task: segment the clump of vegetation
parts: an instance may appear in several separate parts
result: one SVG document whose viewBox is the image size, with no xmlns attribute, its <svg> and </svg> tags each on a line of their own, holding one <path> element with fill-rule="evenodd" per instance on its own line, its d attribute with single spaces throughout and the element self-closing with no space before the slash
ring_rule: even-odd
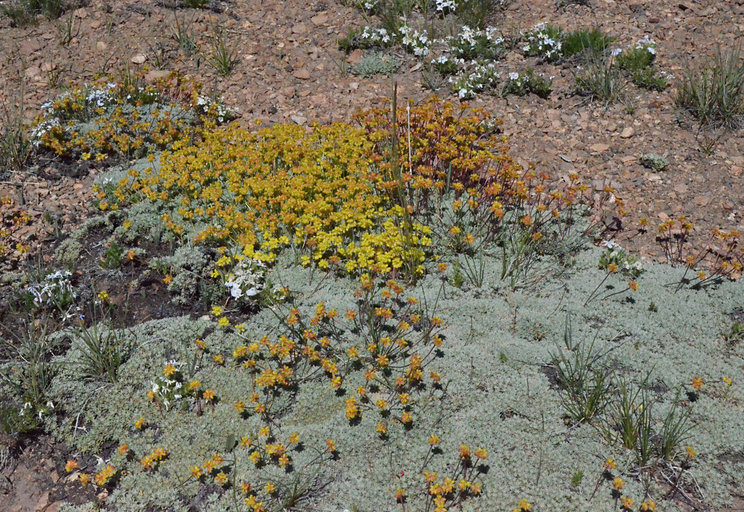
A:
<svg viewBox="0 0 744 512">
<path fill-rule="evenodd" d="M 352 68 L 352 72 L 363 77 L 370 77 L 378 74 L 391 75 L 397 71 L 401 64 L 400 60 L 393 56 L 377 52 L 375 52 L 365 56 Z"/>
<path fill-rule="evenodd" d="M 689 112 L 703 125 L 723 126 L 733 128 L 740 126 L 741 120 L 744 113 L 744 60 L 739 49 L 735 48 L 727 51 L 719 49 L 715 53 L 711 62 L 700 69 L 694 69 L 688 65 L 678 85 L 677 90 L 676 102 L 679 107 Z"/>
<path fill-rule="evenodd" d="M 9 171 L 14 172 L 21 171 L 29 157 L 32 149 L 23 121 L 23 105 L 22 103 L 14 107 L 9 105 L 4 105 L 0 114 L 0 167 L 3 171 L 0 176 Z M 20 93 L 21 103 L 23 94 Z"/>
<path fill-rule="evenodd" d="M 522 49 L 525 54 L 538 57 L 547 62 L 557 62 L 577 56 L 583 60 L 594 59 L 603 55 L 614 38 L 606 35 L 597 29 L 566 32 L 560 27 L 543 23 L 538 25 L 533 29 L 525 34 L 526 44 Z"/>
<path fill-rule="evenodd" d="M 636 42 L 633 47 L 625 50 L 618 49 L 613 52 L 617 66 L 627 74 L 632 82 L 639 87 L 647 89 L 660 91 L 665 89 L 668 84 L 664 74 L 659 72 L 654 65 L 657 44 L 651 39 L 646 37 Z"/>
<path fill-rule="evenodd" d="M 576 75 L 576 81 L 577 89 L 579 93 L 607 103 L 612 103 L 622 98 L 626 83 L 623 78 L 620 72 L 614 64 L 611 58 L 601 56 L 592 58 Z"/>
<path fill-rule="evenodd" d="M 507 82 L 502 87 L 500 94 L 505 95 L 513 94 L 519 96 L 524 96 L 531 93 L 543 98 L 547 98 L 552 91 L 552 79 L 547 79 L 542 76 L 536 74 L 533 69 L 529 68 L 522 72 L 514 72 L 509 74 Z"/>
<path fill-rule="evenodd" d="M 142 77 L 125 73 L 120 80 L 97 85 L 75 88 L 44 104 L 41 115 L 36 119 L 31 135 L 32 144 L 41 151 L 49 151 L 62 158 L 97 161 L 110 160 L 127 161 L 144 157 L 151 152 L 164 149 L 178 140 L 195 136 L 200 126 L 225 122 L 233 116 L 224 106 L 200 94 L 200 87 L 193 82 L 174 75 L 153 85 L 145 85 Z"/>
<path fill-rule="evenodd" d="M 668 160 L 664 157 L 660 155 L 651 153 L 640 156 L 640 161 L 641 165 L 656 172 L 661 172 L 668 168 L 669 164 Z"/>
<path fill-rule="evenodd" d="M 43 15 L 51 19 L 55 19 L 61 16 L 64 12 L 70 8 L 69 4 L 63 0 L 9 0 L 0 7 L 0 14 L 9 17 L 15 26 L 21 26 L 35 22 L 37 15 Z"/>
<path fill-rule="evenodd" d="M 237 46 L 229 42 L 227 36 L 224 31 L 218 30 L 215 36 L 213 36 L 210 47 L 210 51 L 207 56 L 207 60 L 219 75 L 223 77 L 229 76 L 238 62 Z M 184 45 L 188 45 L 187 40 L 184 40 L 183 37 L 178 37 Z"/>
</svg>

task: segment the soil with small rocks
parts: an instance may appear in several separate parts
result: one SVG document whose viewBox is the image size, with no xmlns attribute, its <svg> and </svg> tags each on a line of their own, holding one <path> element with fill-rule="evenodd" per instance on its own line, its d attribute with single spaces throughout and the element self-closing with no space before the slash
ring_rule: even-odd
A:
<svg viewBox="0 0 744 512">
<path fill-rule="evenodd" d="M 647 36 L 657 42 L 657 67 L 673 76 L 670 88 L 657 93 L 627 85 L 624 101 L 608 106 L 574 94 L 574 68 L 541 64 L 512 52 L 497 66 L 502 76 L 529 66 L 556 78 L 550 98 L 480 95 L 468 103 L 488 110 L 501 120 L 517 163 L 533 162 L 537 168 L 559 178 L 575 171 L 598 192 L 611 185 L 629 210 L 616 239 L 646 259 L 660 259 L 664 254 L 654 238 L 655 224 L 684 214 L 694 222 L 694 244 L 703 247 L 712 228 L 744 230 L 744 130 L 701 130 L 691 117 L 675 107 L 675 85 L 687 66 L 697 67 L 709 61 L 717 47 L 729 48 L 744 39 L 744 0 L 590 0 L 587 5 L 558 6 L 554 0 L 515 0 L 488 22 L 511 34 L 547 20 L 568 30 L 595 27 L 616 38 L 615 46 L 626 47 Z M 39 112 L 40 104 L 62 91 L 65 84 L 89 82 L 102 73 L 116 73 L 127 68 L 146 72 L 150 81 L 174 69 L 203 81 L 206 91 L 218 93 L 246 127 L 261 119 L 264 124 L 348 121 L 356 110 L 380 105 L 391 94 L 393 80 L 397 81 L 399 98 L 421 101 L 433 93 L 422 85 L 422 66 L 414 56 L 396 51 L 403 64 L 394 76 L 359 77 L 349 72 L 349 65 L 359 61 L 362 51 L 346 54 L 338 49 L 337 39 L 367 24 L 360 12 L 335 0 L 311 1 L 247 0 L 227 2 L 212 0 L 204 10 L 177 9 L 164 0 L 91 1 L 54 21 L 40 18 L 34 26 L 14 27 L 8 18 L 0 18 L 0 104 L 16 104 L 22 96 L 25 120 L 30 123 Z M 14 207 L 32 217 L 19 239 L 42 251 L 47 259 L 56 240 L 93 213 L 90 204 L 92 179 L 99 170 L 94 167 L 75 177 L 55 165 L 38 161 L 35 173 L 13 173 L 0 179 L 0 196 L 13 197 Z M 50 475 L 52 467 L 36 468 L 27 457 L 26 480 L 19 480 L 10 494 L 0 494 L 0 510 L 54 510 L 53 491 L 45 504 L 40 493 L 17 490 L 33 484 L 31 474 Z M 221 30 L 235 46 L 240 63 L 228 77 L 217 76 L 205 54 L 217 30 Z M 172 36 L 176 18 L 192 30 L 201 53 L 187 58 Z M 670 165 L 658 173 L 641 166 L 640 157 L 651 153 L 663 155 Z M 72 40 L 63 46 L 64 21 L 71 16 Z M 651 221 L 649 232 L 638 236 L 638 220 L 644 216 Z M 445 83 L 436 94 L 458 102 Z M 22 470 L 20 466 L 4 476 L 13 481 Z"/>
</svg>

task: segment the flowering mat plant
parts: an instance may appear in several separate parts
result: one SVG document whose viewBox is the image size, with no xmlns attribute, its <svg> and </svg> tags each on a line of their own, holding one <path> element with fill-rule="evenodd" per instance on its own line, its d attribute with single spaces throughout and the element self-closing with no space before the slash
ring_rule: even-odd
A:
<svg viewBox="0 0 744 512">
<path fill-rule="evenodd" d="M 56 248 L 55 270 L 28 277 L 12 288 L 14 311 L 5 317 L 7 356 L 2 365 L 3 419 L 10 433 L 45 432 L 65 449 L 60 471 L 66 475 L 71 497 L 59 510 L 404 511 L 489 510 L 722 510 L 733 503 L 732 482 L 744 480 L 742 417 L 742 289 L 737 280 L 743 259 L 737 232 L 714 232 L 718 250 L 689 255 L 683 240 L 689 222 L 682 217 L 659 227 L 659 237 L 675 266 L 645 263 L 624 248 L 606 219 L 624 217 L 624 202 L 610 186 L 595 191 L 573 173 L 560 179 L 513 160 L 499 120 L 486 111 L 432 97 L 423 103 L 399 102 L 396 93 L 385 106 L 358 112 L 349 123 L 239 127 L 223 105 L 200 96 L 199 89 L 172 77 L 158 87 L 123 89 L 116 85 L 71 92 L 49 105 L 36 128 L 36 147 L 65 158 L 113 162 L 95 177 L 94 204 L 98 213 Z M 159 292 L 175 313 L 137 322 L 130 303 L 140 299 L 121 289 Z M 108 114 L 136 117 L 109 145 L 102 133 L 118 126 Z"/>
</svg>

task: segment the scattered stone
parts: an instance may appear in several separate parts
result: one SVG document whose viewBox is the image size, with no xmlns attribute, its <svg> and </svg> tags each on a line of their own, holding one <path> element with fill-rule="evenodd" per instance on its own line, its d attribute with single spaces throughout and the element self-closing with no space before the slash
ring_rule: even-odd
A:
<svg viewBox="0 0 744 512">
<path fill-rule="evenodd" d="M 43 493 L 39 499 L 36 504 L 35 510 L 40 511 L 44 510 L 49 504 L 49 495 L 50 495 L 49 491 L 47 491 Z"/>
<path fill-rule="evenodd" d="M 598 153 L 602 153 L 608 151 L 610 147 L 609 145 L 601 143 L 595 143 L 590 146 L 591 150 Z"/>
<path fill-rule="evenodd" d="M 96 46 L 97 50 L 101 51 L 105 51 L 106 50 L 108 46 L 107 45 L 104 41 L 98 41 L 96 44 Z"/>
<path fill-rule="evenodd" d="M 323 12 L 316 15 L 311 18 L 311 22 L 316 26 L 319 26 L 324 24 L 328 21 L 328 17 L 327 13 Z"/>
<path fill-rule="evenodd" d="M 635 133 L 633 128 L 631 127 L 627 127 L 621 132 L 620 136 L 621 138 L 626 139 L 631 138 L 634 134 Z"/>
<path fill-rule="evenodd" d="M 138 55 L 134 55 L 131 59 L 131 63 L 132 62 L 136 64 L 144 64 L 147 59 L 147 57 L 143 54 L 136 54 Z"/>
<path fill-rule="evenodd" d="M 350 53 L 346 60 L 348 64 L 354 65 L 358 64 L 362 59 L 364 55 L 362 51 L 360 49 L 356 49 Z"/>
<path fill-rule="evenodd" d="M 148 83 L 152 83 L 162 79 L 166 79 L 170 75 L 170 71 L 166 70 L 151 70 L 145 74 L 145 79 Z"/>
<path fill-rule="evenodd" d="M 311 75 L 307 68 L 303 67 L 294 71 L 293 76 L 298 79 L 302 80 L 306 80 L 310 79 Z"/>
</svg>

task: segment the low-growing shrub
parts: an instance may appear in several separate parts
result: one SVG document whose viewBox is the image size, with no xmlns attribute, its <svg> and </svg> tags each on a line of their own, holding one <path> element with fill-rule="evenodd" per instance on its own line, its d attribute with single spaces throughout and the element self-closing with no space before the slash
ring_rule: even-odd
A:
<svg viewBox="0 0 744 512">
<path fill-rule="evenodd" d="M 37 15 L 41 14 L 51 19 L 55 19 L 62 15 L 70 6 L 63 0 L 9 0 L 0 7 L 0 13 L 10 18 L 15 26 L 22 26 L 34 22 Z"/>
<path fill-rule="evenodd" d="M 23 92 L 21 91 L 20 95 L 21 103 L 15 107 L 8 105 L 3 105 L 0 115 L 0 178 L 8 171 L 13 171 L 17 172 L 22 170 L 31 153 L 31 144 L 23 122 L 23 106 L 22 102 Z"/>
<path fill-rule="evenodd" d="M 513 72 L 508 75 L 508 81 L 502 87 L 500 93 L 503 96 L 511 94 L 522 96 L 532 93 L 542 98 L 547 98 L 552 91 L 552 79 L 547 79 L 542 76 L 535 74 L 533 69 L 529 68 L 523 72 Z"/>
<path fill-rule="evenodd" d="M 597 29 L 590 30 L 582 30 L 566 33 L 564 36 L 561 50 L 564 58 L 568 58 L 577 55 L 601 56 L 607 49 L 614 38 L 608 36 Z"/>
<path fill-rule="evenodd" d="M 117 81 L 93 86 L 75 88 L 42 105 L 42 114 L 36 119 L 31 136 L 32 144 L 41 151 L 49 151 L 62 158 L 101 161 L 109 159 L 127 161 L 145 156 L 150 152 L 165 149 L 178 140 L 197 136 L 199 127 L 208 124 L 217 124 L 230 120 L 233 116 L 224 106 L 207 97 L 200 95 L 200 86 L 175 74 L 153 85 L 145 85 L 142 77 L 125 71 Z"/>
<path fill-rule="evenodd" d="M 401 65 L 400 60 L 393 56 L 376 52 L 365 56 L 352 69 L 352 73 L 365 77 L 370 77 L 379 74 L 389 75 L 395 73 Z"/>
<path fill-rule="evenodd" d="M 595 99 L 608 103 L 612 103 L 622 98 L 626 83 L 620 72 L 614 64 L 612 58 L 602 57 L 594 57 L 577 73 L 576 78 L 577 90 L 580 94 L 590 96 Z"/>
<path fill-rule="evenodd" d="M 676 104 L 681 108 L 689 112 L 703 125 L 716 125 L 734 128 L 741 124 L 741 119 L 744 114 L 744 61 L 738 48 L 726 51 L 718 49 L 714 55 L 712 61 L 699 69 L 693 69 L 689 64 L 677 86 Z"/>
</svg>

